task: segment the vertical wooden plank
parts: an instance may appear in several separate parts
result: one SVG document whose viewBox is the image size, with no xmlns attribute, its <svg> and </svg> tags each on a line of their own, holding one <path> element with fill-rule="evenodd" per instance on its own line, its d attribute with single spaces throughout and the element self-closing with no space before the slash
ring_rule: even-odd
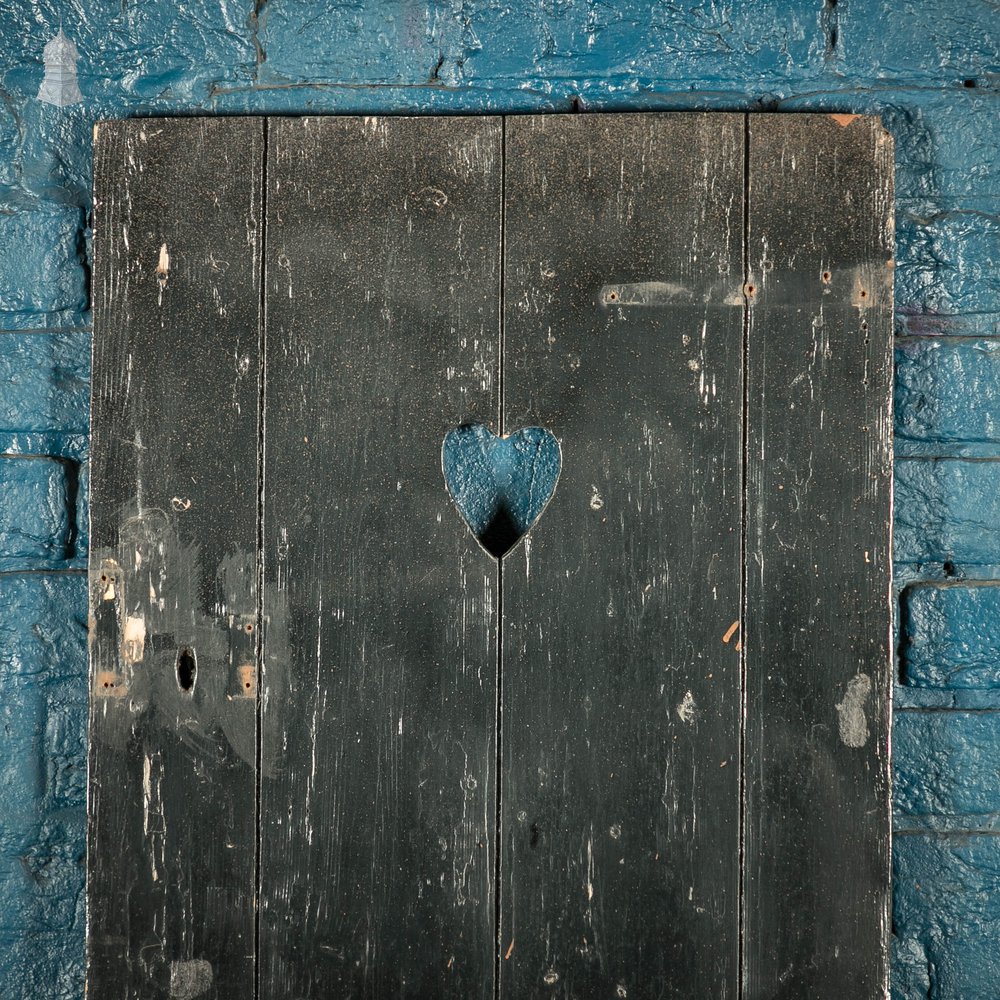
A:
<svg viewBox="0 0 1000 1000">
<path fill-rule="evenodd" d="M 524 543 L 503 560 L 502 731 L 501 995 L 516 1000 L 527 997 L 735 997 L 738 964 L 740 672 L 735 631 L 740 604 L 742 350 L 743 119 L 737 115 L 649 115 L 514 117 L 506 125 L 505 408 L 507 431 L 538 423 L 562 443 L 562 473 L 554 498 Z"/>
<path fill-rule="evenodd" d="M 440 456 L 445 432 L 464 422 L 491 422 L 497 413 L 501 160 L 499 119 L 334 118 L 272 121 L 269 145 L 265 439 L 265 604 L 269 633 L 262 720 L 261 998 L 392 997 L 491 997 L 493 989 L 497 566 L 467 531 L 444 488 Z M 276 656 L 270 640 L 280 630 L 288 653 Z"/>
<path fill-rule="evenodd" d="M 91 502 L 91 588 L 92 688 L 90 731 L 88 878 L 88 996 L 244 998 L 252 995 L 254 967 L 255 757 L 254 638 L 256 603 L 258 337 L 262 143 L 261 122 L 234 118 L 106 122 L 97 129 L 95 145 L 95 312 Z"/>
<path fill-rule="evenodd" d="M 891 445 L 890 384 L 892 281 L 892 143 L 876 119 L 856 116 L 750 115 L 749 215 L 750 309 L 748 388 L 747 605 L 746 996 L 750 998 L 873 998 L 886 996 L 889 887 L 889 622 Z"/>
</svg>

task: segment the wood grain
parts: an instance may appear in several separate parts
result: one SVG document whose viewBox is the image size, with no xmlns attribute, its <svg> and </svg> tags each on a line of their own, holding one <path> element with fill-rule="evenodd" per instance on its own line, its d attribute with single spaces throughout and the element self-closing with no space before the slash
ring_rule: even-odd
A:
<svg viewBox="0 0 1000 1000">
<path fill-rule="evenodd" d="M 738 966 L 740 672 L 736 642 L 723 639 L 740 615 L 742 340 L 743 122 L 738 115 L 648 115 L 512 117 L 506 125 L 505 416 L 507 430 L 537 423 L 556 434 L 564 456 L 555 496 L 528 538 L 505 559 L 503 574 L 502 744 L 501 997 L 544 997 L 735 997 Z"/>
<path fill-rule="evenodd" d="M 873 998 L 886 996 L 889 892 L 889 620 L 891 455 L 892 143 L 877 119 L 852 116 L 754 115 L 749 118 L 749 302 L 746 675 L 747 685 L 745 996 L 751 1000 Z"/>
<path fill-rule="evenodd" d="M 884 997 L 887 986 L 892 145 L 876 119 L 844 115 L 592 114 L 483 118 L 165 119 L 101 124 L 95 143 L 95 350 L 93 412 L 88 990 L 92 997 L 325 998 L 653 997 L 834 1000 Z M 441 447 L 447 431 L 478 422 L 501 434 L 540 425 L 559 439 L 563 471 L 537 525 L 498 565 L 471 536 L 444 487 Z"/>
<path fill-rule="evenodd" d="M 255 700 L 241 679 L 253 679 L 256 606 L 258 323 L 261 202 L 262 124 L 252 119 L 191 119 L 116 122 L 99 125 L 95 145 L 95 321 L 91 498 L 91 680 L 88 872 L 88 995 L 95 998 L 244 997 L 252 995 L 254 967 Z M 197 664 L 189 691 L 179 684 L 177 663 L 186 654 Z"/>
<path fill-rule="evenodd" d="M 336 118 L 273 121 L 269 148 L 265 452 L 265 598 L 269 647 L 263 682 L 261 825 L 261 999 L 386 996 L 484 998 L 493 996 L 497 565 L 471 536 L 446 492 L 440 459 L 445 432 L 465 422 L 495 423 L 498 405 L 501 160 L 499 119 Z"/>
</svg>

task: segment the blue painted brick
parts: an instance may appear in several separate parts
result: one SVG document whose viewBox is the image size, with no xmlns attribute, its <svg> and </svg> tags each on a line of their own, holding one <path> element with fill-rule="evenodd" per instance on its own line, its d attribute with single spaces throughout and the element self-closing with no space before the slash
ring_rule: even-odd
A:
<svg viewBox="0 0 1000 1000">
<path fill-rule="evenodd" d="M 1000 269 L 995 265 L 1000 259 L 1000 217 L 994 212 L 968 209 L 932 211 L 924 214 L 914 208 L 897 212 L 896 298 L 907 315 L 928 317 L 923 325 L 912 319 L 909 333 L 948 332 L 987 334 L 1000 334 Z"/>
<path fill-rule="evenodd" d="M 158 102 L 161 106 L 184 107 L 210 99 L 213 86 L 249 83 L 256 56 L 247 15 L 254 5 L 236 0 L 191 0 L 182 4 L 166 3 L 91 4 L 79 9 L 66 0 L 39 0 L 35 3 L 8 5 L 3 33 L 11 41 L 10 54 L 14 64 L 5 79 L 5 86 L 35 96 L 42 78 L 41 51 L 62 24 L 79 49 L 78 74 L 82 93 L 89 104 L 103 106 L 122 98 L 147 107 Z"/>
<path fill-rule="evenodd" d="M 910 835 L 894 838 L 893 965 L 892 1000 L 996 1000 L 1000 968 L 1000 836 Z"/>
<path fill-rule="evenodd" d="M 907 338 L 897 344 L 895 382 L 895 425 L 897 454 L 919 454 L 918 446 L 926 446 L 940 453 L 943 446 L 1000 445 L 1000 340 L 953 340 L 933 338 Z M 994 447 L 989 453 L 999 453 Z"/>
<path fill-rule="evenodd" d="M 3 437 L 6 450 L 10 450 L 9 441 L 19 435 L 56 430 L 69 434 L 86 434 L 88 430 L 90 369 L 91 365 L 91 335 L 86 332 L 62 332 L 48 334 L 0 333 L 0 433 Z"/>
<path fill-rule="evenodd" d="M 838 72 L 873 89 L 886 80 L 922 81 L 938 89 L 957 86 L 970 78 L 988 87 L 997 69 L 996 44 L 996 8 L 989 0 L 965 0 L 961 3 L 945 3 L 916 0 L 878 0 L 865 3 L 844 3 L 837 6 L 838 47 L 833 60 Z"/>
<path fill-rule="evenodd" d="M 1000 689 L 1000 585 L 931 584 L 906 587 L 902 595 L 902 642 L 900 652 L 902 674 L 907 685 L 931 688 L 971 688 Z"/>
<path fill-rule="evenodd" d="M 961 821 L 957 824 L 963 829 L 994 831 L 1000 823 L 1000 771 L 996 751 L 1000 743 L 1000 712 L 897 711 L 893 724 L 894 778 L 893 803 L 897 829 L 906 829 L 917 816 Z"/>
<path fill-rule="evenodd" d="M 83 574 L 0 574 L 0 717 L 4 739 L 4 765 L 0 770 L 0 949 L 0 977 L 4 998 L 52 997 L 61 1000 L 77 1000 L 82 994 L 84 907 L 85 802 L 87 671 L 86 648 L 86 583 Z"/>
<path fill-rule="evenodd" d="M 895 495 L 894 560 L 903 563 L 954 563 L 956 567 L 1000 564 L 1000 461 L 965 461 L 957 459 L 911 459 L 896 462 L 894 483 Z"/>
<path fill-rule="evenodd" d="M 0 457 L 0 570 L 38 568 L 61 563 L 74 555 L 74 542 L 68 497 L 67 466 L 65 462 L 45 457 Z"/>
<path fill-rule="evenodd" d="M 81 241 L 83 218 L 79 208 L 62 205 L 40 205 L 14 212 L 0 209 L 0 325 L 5 313 L 43 313 L 85 308 L 87 303 L 85 273 Z"/>
</svg>

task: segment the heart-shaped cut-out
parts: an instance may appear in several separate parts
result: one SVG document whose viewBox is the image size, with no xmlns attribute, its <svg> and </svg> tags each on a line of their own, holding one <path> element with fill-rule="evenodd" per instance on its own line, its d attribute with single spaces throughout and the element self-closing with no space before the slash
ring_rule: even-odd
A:
<svg viewBox="0 0 1000 1000">
<path fill-rule="evenodd" d="M 446 485 L 459 511 L 472 532 L 486 550 L 498 559 L 511 549 L 532 527 L 553 495 L 561 468 L 561 452 L 558 440 L 548 431 L 539 427 L 524 428 L 499 438 L 483 425 L 465 425 L 449 432 L 445 437 L 442 450 L 442 463 Z"/>
</svg>

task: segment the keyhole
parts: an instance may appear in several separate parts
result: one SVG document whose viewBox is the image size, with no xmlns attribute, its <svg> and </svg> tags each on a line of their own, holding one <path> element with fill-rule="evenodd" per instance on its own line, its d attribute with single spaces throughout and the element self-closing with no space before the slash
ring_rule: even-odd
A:
<svg viewBox="0 0 1000 1000">
<path fill-rule="evenodd" d="M 191 691 L 195 682 L 197 670 L 196 658 L 192 649 L 184 648 L 178 654 L 176 666 L 176 671 L 179 688 L 186 692 Z"/>
</svg>

